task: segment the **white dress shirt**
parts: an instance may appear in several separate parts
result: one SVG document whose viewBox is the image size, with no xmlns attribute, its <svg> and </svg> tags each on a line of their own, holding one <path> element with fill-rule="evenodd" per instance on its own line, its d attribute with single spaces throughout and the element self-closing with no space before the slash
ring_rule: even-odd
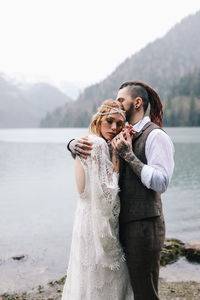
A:
<svg viewBox="0 0 200 300">
<path fill-rule="evenodd" d="M 141 180 L 144 185 L 148 188 L 161 193 L 165 192 L 170 182 L 173 173 L 174 165 L 174 147 L 172 142 L 168 135 L 164 131 L 160 129 L 155 129 L 150 132 L 147 138 L 145 148 L 145 154 L 147 159 L 147 163 L 143 166 L 141 174 Z M 138 132 L 142 130 L 143 126 L 150 121 L 150 117 L 146 116 L 144 118 L 133 126 L 134 130 Z"/>
</svg>

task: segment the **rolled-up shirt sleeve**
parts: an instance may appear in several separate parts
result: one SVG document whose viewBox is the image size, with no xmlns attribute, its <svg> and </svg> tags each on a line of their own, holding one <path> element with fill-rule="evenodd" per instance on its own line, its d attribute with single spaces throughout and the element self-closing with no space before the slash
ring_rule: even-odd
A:
<svg viewBox="0 0 200 300">
<path fill-rule="evenodd" d="M 168 135 L 163 131 L 159 129 L 154 129 L 149 135 L 146 142 L 145 151 L 147 162 L 144 166 L 141 173 L 141 180 L 144 185 L 148 188 L 160 193 L 165 192 L 170 182 L 173 173 L 174 165 L 174 147 L 172 142 Z"/>
</svg>

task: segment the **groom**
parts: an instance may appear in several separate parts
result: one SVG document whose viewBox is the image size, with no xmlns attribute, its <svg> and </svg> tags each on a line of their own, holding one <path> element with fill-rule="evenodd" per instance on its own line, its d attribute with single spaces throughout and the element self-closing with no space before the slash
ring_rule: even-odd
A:
<svg viewBox="0 0 200 300">
<path fill-rule="evenodd" d="M 158 95 L 150 86 L 143 82 L 139 81 L 128 81 L 121 85 L 118 92 L 117 100 L 122 102 L 126 113 L 128 123 L 132 125 L 137 134 L 132 141 L 126 129 L 113 139 L 112 145 L 118 152 L 122 159 L 119 182 L 120 188 L 120 200 L 121 204 L 120 219 L 120 240 L 125 252 L 135 300 L 159 300 L 158 287 L 160 255 L 165 236 L 165 226 L 160 195 L 166 190 L 172 176 L 174 165 L 173 157 L 174 151 L 173 145 L 167 134 L 161 129 L 163 112 L 162 111 L 162 104 Z M 87 157 L 90 153 L 92 145 L 87 141 L 87 137 L 81 139 L 72 141 L 68 144 L 68 148 L 72 153 Z M 150 105 L 150 118 L 144 115 Z"/>
</svg>

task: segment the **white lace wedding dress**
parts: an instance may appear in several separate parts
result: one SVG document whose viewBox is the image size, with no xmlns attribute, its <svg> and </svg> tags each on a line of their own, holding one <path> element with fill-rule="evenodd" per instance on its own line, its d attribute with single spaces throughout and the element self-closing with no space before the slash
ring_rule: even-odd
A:
<svg viewBox="0 0 200 300">
<path fill-rule="evenodd" d="M 93 135 L 88 136 L 93 143 L 93 148 L 90 156 L 85 160 L 81 160 L 85 173 L 86 184 L 84 192 L 80 195 L 76 211 L 72 237 L 71 249 L 66 281 L 63 289 L 62 300 L 132 300 L 134 299 L 126 263 L 124 258 L 124 254 L 119 242 L 118 227 L 118 219 L 120 208 L 120 201 L 118 195 L 118 176 L 113 170 L 113 165 L 111 161 L 108 146 L 104 139 Z"/>
</svg>

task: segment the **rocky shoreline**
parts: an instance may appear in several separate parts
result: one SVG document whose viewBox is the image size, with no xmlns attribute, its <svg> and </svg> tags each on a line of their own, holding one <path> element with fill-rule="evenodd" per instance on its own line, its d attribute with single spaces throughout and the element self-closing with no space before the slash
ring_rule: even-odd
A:
<svg viewBox="0 0 200 300">
<path fill-rule="evenodd" d="M 166 266 L 167 264 L 171 264 L 177 261 L 181 256 L 185 256 L 187 260 L 191 261 L 200 262 L 200 242 L 198 241 L 193 242 L 185 244 L 181 241 L 176 239 L 166 239 L 163 249 L 161 257 L 161 266 Z M 159 289 L 160 299 L 165 300 L 177 300 L 181 299 L 190 300 L 200 300 L 200 282 L 189 281 L 185 282 L 168 282 L 160 278 Z M 39 285 L 38 287 L 26 292 L 22 294 L 9 294 L 5 293 L 0 296 L 0 300 L 60 300 L 61 298 L 63 287 L 66 277 L 66 275 L 59 280 L 54 281 L 50 281 L 46 286 Z M 13 259 L 24 259 L 23 255 L 20 257 L 13 257 Z"/>
<path fill-rule="evenodd" d="M 163 249 L 161 253 L 161 260 L 160 262 L 161 266 L 166 266 L 167 264 L 171 264 L 177 261 L 181 256 L 185 256 L 188 261 L 200 263 L 200 241 L 195 241 L 186 243 L 186 244 L 181 241 L 177 239 L 166 239 L 164 243 Z"/>
<path fill-rule="evenodd" d="M 190 300 L 200 300 L 200 283 L 194 282 L 167 282 L 160 279 L 159 288 L 159 295 L 161 300 L 177 300 L 181 299 Z M 47 287 L 38 286 L 38 288 L 20 295 L 18 294 L 14 294 L 10 295 L 6 293 L 0 296 L 0 300 L 60 300 L 61 298 L 63 286 L 66 277 L 64 277 L 57 281 L 53 281 L 49 282 Z"/>
</svg>

